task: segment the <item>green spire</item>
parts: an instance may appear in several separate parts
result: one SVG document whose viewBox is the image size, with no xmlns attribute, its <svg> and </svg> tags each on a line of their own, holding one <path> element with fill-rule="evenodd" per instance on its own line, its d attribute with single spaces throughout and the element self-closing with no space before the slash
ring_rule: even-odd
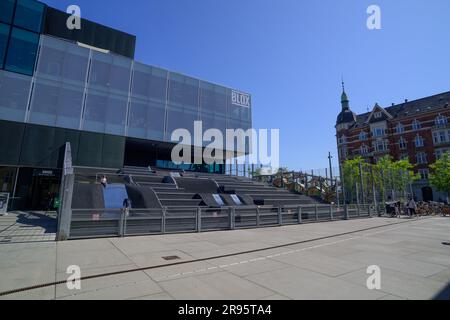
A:
<svg viewBox="0 0 450 320">
<path fill-rule="evenodd" d="M 341 101 L 342 109 L 344 110 L 348 110 L 350 108 L 349 105 L 349 100 L 347 95 L 345 91 L 345 86 L 344 81 L 342 81 L 342 85 L 343 91 L 341 97 Z"/>
</svg>

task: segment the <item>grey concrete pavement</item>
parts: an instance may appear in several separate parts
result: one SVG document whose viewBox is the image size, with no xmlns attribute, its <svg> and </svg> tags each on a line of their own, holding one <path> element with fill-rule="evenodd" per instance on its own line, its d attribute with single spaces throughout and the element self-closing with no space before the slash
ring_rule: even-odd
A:
<svg viewBox="0 0 450 320">
<path fill-rule="evenodd" d="M 284 247 L 167 267 L 107 276 L 81 282 L 81 290 L 69 290 L 65 283 L 1 297 L 1 299 L 277 299 L 432 299 L 450 284 L 450 247 L 441 244 L 450 238 L 450 218 L 428 218 L 416 220 L 402 220 L 382 218 L 287 226 L 272 228 L 189 234 L 180 234 L 125 238 L 119 238 L 40 243 L 0 244 L 0 292 L 50 282 L 67 279 L 67 266 L 78 265 L 81 269 L 81 276 L 87 276 L 223 255 L 320 238 L 377 226 L 384 227 Z M 367 275 L 366 270 L 369 265 L 378 265 L 381 269 L 381 290 L 369 290 L 366 286 Z M 168 261 L 163 258 L 177 255 L 177 260 Z"/>
</svg>

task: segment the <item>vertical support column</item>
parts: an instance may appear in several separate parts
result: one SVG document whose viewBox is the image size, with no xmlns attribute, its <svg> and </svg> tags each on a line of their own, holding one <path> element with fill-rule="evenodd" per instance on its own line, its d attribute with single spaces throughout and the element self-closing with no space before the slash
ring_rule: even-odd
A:
<svg viewBox="0 0 450 320">
<path fill-rule="evenodd" d="M 283 223 L 282 214 L 282 210 L 281 206 L 278 206 L 278 224 L 281 226 Z"/>
<path fill-rule="evenodd" d="M 256 209 L 256 222 L 258 228 L 260 225 L 260 211 L 258 206 Z"/>
<path fill-rule="evenodd" d="M 118 236 L 120 237 L 124 237 L 124 231 L 125 221 L 126 217 L 125 216 L 126 214 L 124 209 L 123 211 L 121 211 L 119 222 L 119 232 Z"/>
<path fill-rule="evenodd" d="M 166 233 L 166 208 L 164 208 L 162 209 L 161 226 L 161 233 L 164 234 Z"/>
<path fill-rule="evenodd" d="M 233 207 L 232 206 L 229 210 L 229 222 L 230 230 L 235 230 L 235 208 Z"/>
<path fill-rule="evenodd" d="M 58 224 L 57 241 L 63 241 L 68 240 L 70 236 L 70 232 L 72 215 L 72 200 L 74 181 L 75 179 L 74 174 L 69 174 L 64 176 L 63 180 L 62 189 L 62 200 L 60 210 L 59 208 Z"/>
<path fill-rule="evenodd" d="M 302 224 L 302 208 L 300 205 L 298 208 L 298 224 Z"/>
<path fill-rule="evenodd" d="M 63 171 L 63 175 L 60 192 L 61 203 L 60 207 L 58 211 L 58 220 L 57 235 L 56 240 L 61 241 L 68 240 L 70 236 L 70 232 L 72 215 L 72 200 L 74 184 L 75 179 L 74 172 L 72 165 L 71 145 L 68 141 L 65 146 L 64 155 Z"/>
<path fill-rule="evenodd" d="M 366 204 L 365 200 L 364 183 L 363 174 L 362 170 L 363 170 L 361 161 L 360 160 L 359 165 L 360 180 L 361 190 L 361 202 L 364 206 L 365 202 Z"/>
<path fill-rule="evenodd" d="M 202 210 L 201 208 L 197 208 L 197 232 L 200 233 L 202 229 L 201 226 Z"/>
</svg>

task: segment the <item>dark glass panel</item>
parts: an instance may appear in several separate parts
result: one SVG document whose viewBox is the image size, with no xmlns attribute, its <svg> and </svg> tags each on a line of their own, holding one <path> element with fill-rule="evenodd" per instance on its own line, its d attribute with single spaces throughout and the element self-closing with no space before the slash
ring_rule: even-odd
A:
<svg viewBox="0 0 450 320">
<path fill-rule="evenodd" d="M 4 60 L 6 53 L 7 46 L 10 29 L 10 28 L 8 25 L 0 23 L 0 69 L 2 69 L 4 65 Z"/>
<path fill-rule="evenodd" d="M 42 24 L 44 15 L 45 5 L 40 2 L 32 0 L 17 0 L 17 7 L 14 19 L 14 25 L 30 30 L 34 32 L 40 33 L 42 29 Z"/>
<path fill-rule="evenodd" d="M 4 22 L 10 24 L 12 23 L 12 19 L 14 10 L 15 0 L 1 0 L 0 3 L 0 22 Z"/>
<path fill-rule="evenodd" d="M 34 68 L 39 40 L 39 35 L 35 33 L 22 30 L 17 28 L 13 28 L 10 41 L 5 65 L 5 69 L 9 71 L 20 73 L 28 75 L 33 75 Z"/>
<path fill-rule="evenodd" d="M 15 165 L 19 164 L 20 150 L 25 125 L 20 123 L 4 121 L 0 121 L 0 165 Z"/>
</svg>

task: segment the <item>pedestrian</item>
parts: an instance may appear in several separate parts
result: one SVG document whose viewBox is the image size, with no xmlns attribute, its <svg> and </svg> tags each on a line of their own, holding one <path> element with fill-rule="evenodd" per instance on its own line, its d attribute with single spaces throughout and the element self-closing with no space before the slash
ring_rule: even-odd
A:
<svg viewBox="0 0 450 320">
<path fill-rule="evenodd" d="M 409 211 L 409 214 L 411 218 L 415 216 L 416 214 L 417 209 L 417 205 L 413 198 L 410 198 L 410 199 L 407 206 Z"/>
<path fill-rule="evenodd" d="M 395 212 L 396 218 L 400 218 L 401 216 L 401 211 L 400 204 L 401 206 L 400 202 L 397 202 L 395 205 Z"/>
<path fill-rule="evenodd" d="M 123 201 L 123 211 L 127 217 L 129 216 L 129 212 L 131 204 L 130 205 L 130 200 L 127 198 L 126 197 Z"/>
<path fill-rule="evenodd" d="M 103 176 L 101 179 L 101 183 L 105 189 L 107 186 L 107 182 L 108 184 L 106 176 Z"/>
<path fill-rule="evenodd" d="M 54 199 L 53 195 L 49 192 L 48 191 L 47 197 L 47 201 L 46 212 L 48 212 L 52 210 L 53 208 L 53 203 Z"/>
</svg>

